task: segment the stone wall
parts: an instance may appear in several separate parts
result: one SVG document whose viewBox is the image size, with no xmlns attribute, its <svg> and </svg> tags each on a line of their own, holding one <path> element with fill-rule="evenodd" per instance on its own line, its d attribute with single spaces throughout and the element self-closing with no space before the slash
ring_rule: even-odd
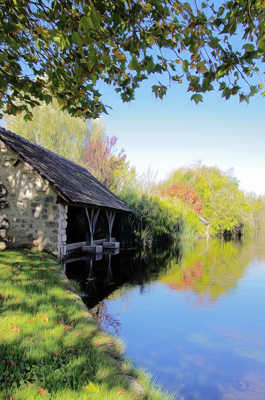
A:
<svg viewBox="0 0 265 400">
<path fill-rule="evenodd" d="M 58 239 L 63 243 L 66 230 L 66 223 L 67 207 L 62 205 L 57 204 L 57 194 L 49 182 L 43 178 L 27 163 L 21 160 L 16 153 L 11 150 L 0 140 L 0 248 L 8 247 L 13 248 L 22 248 L 20 247 L 32 248 L 40 251 L 45 250 L 58 255 Z"/>
<path fill-rule="evenodd" d="M 68 207 L 67 205 L 59 204 L 59 216 L 58 235 L 58 256 L 60 260 L 62 260 L 66 254 L 67 237 L 66 233 L 68 214 Z"/>
</svg>

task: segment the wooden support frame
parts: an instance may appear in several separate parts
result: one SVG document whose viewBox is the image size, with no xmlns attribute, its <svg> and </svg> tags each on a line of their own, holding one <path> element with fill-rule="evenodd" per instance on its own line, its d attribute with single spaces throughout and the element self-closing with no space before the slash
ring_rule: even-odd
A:
<svg viewBox="0 0 265 400">
<path fill-rule="evenodd" d="M 92 209 L 85 208 L 85 211 L 88 223 L 89 228 L 90 238 L 88 245 L 91 246 L 95 245 L 94 244 L 94 235 L 97 222 L 100 210 L 99 208 L 90 208 Z"/>
<path fill-rule="evenodd" d="M 104 250 L 119 250 L 120 245 L 112 235 L 113 227 L 116 215 L 116 211 L 109 209 L 105 209 L 105 211 L 107 222 L 107 230 L 105 239 L 94 240 L 94 237 L 97 223 L 100 212 L 100 207 L 87 207 L 84 208 L 86 220 L 87 220 L 89 237 L 87 241 L 81 242 L 70 243 L 65 246 L 65 253 L 73 250 L 80 249 L 85 252 L 98 255 L 102 253 L 104 247 Z"/>
<path fill-rule="evenodd" d="M 108 229 L 107 242 L 111 242 L 112 232 L 114 221 L 116 216 L 116 212 L 111 210 L 107 210 L 107 208 L 105 211 L 108 224 Z"/>
</svg>

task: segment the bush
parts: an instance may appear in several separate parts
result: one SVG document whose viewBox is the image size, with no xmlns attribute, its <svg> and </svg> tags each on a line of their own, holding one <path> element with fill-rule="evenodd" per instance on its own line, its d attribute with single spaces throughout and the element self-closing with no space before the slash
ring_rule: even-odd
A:
<svg viewBox="0 0 265 400">
<path fill-rule="evenodd" d="M 187 207 L 181 200 L 177 199 L 160 198 L 159 196 L 153 196 L 145 194 L 141 194 L 134 190 L 130 190 L 122 194 L 122 198 L 131 208 L 135 217 L 131 224 L 131 228 L 133 232 L 134 239 L 139 246 L 147 247 L 151 248 L 155 244 L 171 244 L 183 237 L 193 239 L 198 236 L 202 236 L 205 231 L 203 224 L 199 221 L 199 217 L 197 213 Z"/>
</svg>

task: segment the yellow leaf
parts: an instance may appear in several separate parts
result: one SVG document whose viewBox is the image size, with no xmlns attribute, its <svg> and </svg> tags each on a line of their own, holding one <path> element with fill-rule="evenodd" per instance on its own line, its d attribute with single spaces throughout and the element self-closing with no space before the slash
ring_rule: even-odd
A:
<svg viewBox="0 0 265 400">
<path fill-rule="evenodd" d="M 40 387 L 37 387 L 38 392 L 43 395 L 49 394 L 48 393 L 48 391 Z"/>
<path fill-rule="evenodd" d="M 95 384 L 91 382 L 89 382 L 89 384 L 83 388 L 91 392 L 99 392 L 99 388 L 98 385 Z"/>
<path fill-rule="evenodd" d="M 12 325 L 11 328 L 11 330 L 15 332 L 19 332 L 20 330 L 20 328 L 15 325 Z"/>
<path fill-rule="evenodd" d="M 117 395 L 119 395 L 119 396 L 127 391 L 124 390 L 126 389 L 122 389 L 117 391 Z"/>
<path fill-rule="evenodd" d="M 47 315 L 42 314 L 41 313 L 40 318 L 43 322 L 48 322 L 49 319 Z"/>
<path fill-rule="evenodd" d="M 260 82 L 259 87 L 261 90 L 264 86 L 264 84 L 262 83 L 261 84 Z"/>
</svg>

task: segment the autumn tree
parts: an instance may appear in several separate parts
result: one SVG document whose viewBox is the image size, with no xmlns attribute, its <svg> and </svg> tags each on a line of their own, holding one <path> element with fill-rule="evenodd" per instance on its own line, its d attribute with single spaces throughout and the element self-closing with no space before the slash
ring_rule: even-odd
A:
<svg viewBox="0 0 265 400">
<path fill-rule="evenodd" d="M 27 139 L 52 151 L 80 164 L 85 140 L 89 134 L 89 128 L 87 122 L 80 118 L 73 118 L 68 112 L 60 110 L 57 101 L 54 100 L 50 105 L 43 104 L 31 110 L 32 114 L 32 121 L 25 121 L 22 115 L 5 115 L 5 117 L 7 128 L 19 134 Z"/>
<path fill-rule="evenodd" d="M 200 215 L 202 215 L 203 204 L 203 200 L 202 199 L 199 195 L 197 190 L 190 187 L 186 184 L 178 183 L 169 187 L 165 190 L 162 192 L 162 196 L 166 196 L 172 198 L 178 198 L 182 201 L 189 207 L 195 211 Z"/>
<path fill-rule="evenodd" d="M 163 98 L 171 81 L 180 84 L 185 81 L 192 98 L 196 103 L 202 101 L 202 93 L 217 89 L 225 99 L 237 94 L 242 102 L 260 90 L 264 95 L 262 77 L 257 75 L 265 60 L 265 26 L 264 21 L 265 9 L 264 0 L 221 0 L 217 2 L 204 1 L 148 0 L 0 0 L 0 111 L 11 114 L 25 111 L 26 117 L 31 118 L 31 107 L 38 105 L 43 101 L 49 103 L 54 95 L 63 109 L 67 109 L 71 115 L 94 118 L 107 111 L 98 83 L 103 82 L 114 87 L 124 101 L 131 101 L 134 97 L 136 88 L 153 73 L 157 76 L 157 81 L 152 86 L 152 90 L 157 97 Z"/>
<path fill-rule="evenodd" d="M 197 192 L 199 196 L 203 201 L 202 212 L 203 216 L 210 222 L 212 234 L 222 234 L 227 231 L 232 232 L 244 225 L 245 227 L 250 226 L 249 221 L 251 213 L 250 205 L 244 193 L 240 190 L 238 181 L 230 174 L 222 171 L 216 167 L 209 167 L 199 164 L 192 167 L 181 168 L 173 172 L 167 181 L 162 185 L 162 190 L 165 191 L 173 185 L 180 186 L 186 185 Z"/>
<path fill-rule="evenodd" d="M 126 158 L 126 155 L 124 149 L 119 149 L 117 145 L 118 138 L 114 136 L 110 137 L 105 134 L 104 124 L 102 119 L 92 121 L 90 132 L 86 140 L 86 144 L 83 151 L 82 162 L 94 176 L 110 189 L 116 192 L 120 191 L 123 185 L 135 179 L 135 172 L 134 168 L 131 168 Z"/>
</svg>

